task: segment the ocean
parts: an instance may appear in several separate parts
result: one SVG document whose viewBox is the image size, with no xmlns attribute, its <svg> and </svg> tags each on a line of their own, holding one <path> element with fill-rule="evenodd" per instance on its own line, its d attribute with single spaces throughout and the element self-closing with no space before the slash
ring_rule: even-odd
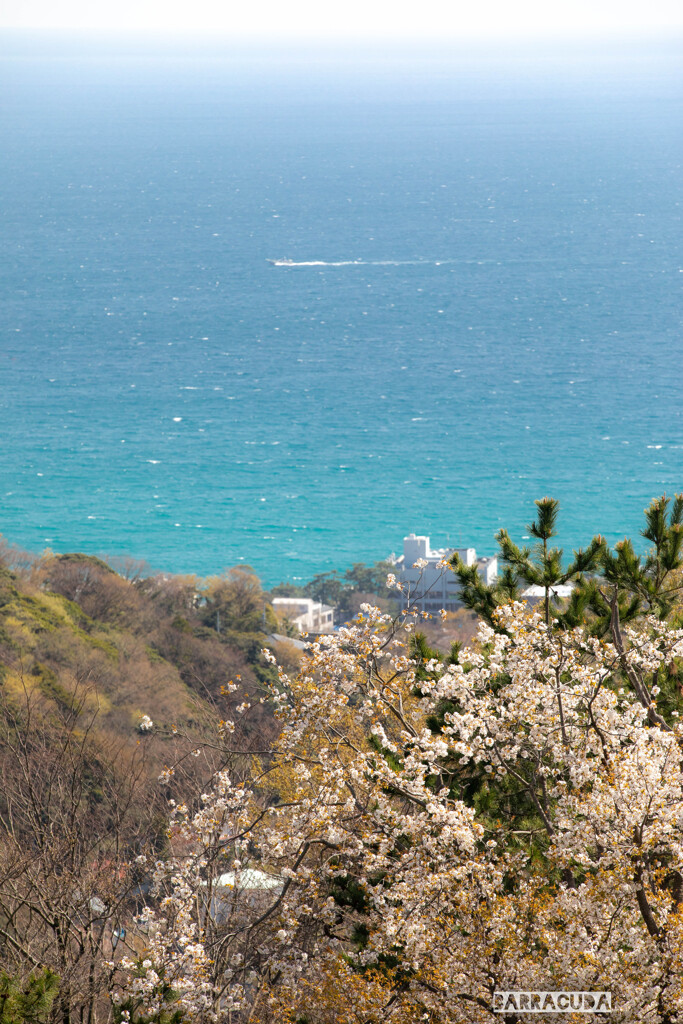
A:
<svg viewBox="0 0 683 1024">
<path fill-rule="evenodd" d="M 0 58 L 0 245 L 4 280 L 0 302 L 0 532 L 25 548 L 142 557 L 157 571 L 210 573 L 249 563 L 268 585 L 399 553 L 405 533 L 429 534 L 433 546 L 473 546 L 490 555 L 502 525 L 520 542 L 537 498 L 549 494 L 561 500 L 560 542 L 569 550 L 601 531 L 611 543 L 642 528 L 642 510 L 654 496 L 683 489 L 683 436 L 681 368 L 683 65 L 678 52 L 576 55 L 306 55 L 193 53 L 57 54 L 5 47 Z"/>
</svg>

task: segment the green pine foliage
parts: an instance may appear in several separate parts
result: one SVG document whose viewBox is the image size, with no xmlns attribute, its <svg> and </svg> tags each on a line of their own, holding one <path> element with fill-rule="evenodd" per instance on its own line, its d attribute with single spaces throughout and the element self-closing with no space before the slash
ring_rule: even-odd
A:
<svg viewBox="0 0 683 1024">
<path fill-rule="evenodd" d="M 673 500 L 665 495 L 655 499 L 645 511 L 646 524 L 640 535 L 653 545 L 645 555 L 638 555 L 630 538 L 619 542 L 611 552 L 603 536 L 595 535 L 586 548 L 575 550 L 569 563 L 565 562 L 563 549 L 549 543 L 557 534 L 559 502 L 547 496 L 536 501 L 536 518 L 526 528 L 536 542 L 532 547 L 518 547 L 506 530 L 502 529 L 496 534 L 503 570 L 495 585 L 486 585 L 475 566 L 466 566 L 456 553 L 451 560 L 451 565 L 460 582 L 462 602 L 496 628 L 495 611 L 498 606 L 518 598 L 524 587 L 537 586 L 543 589 L 543 610 L 546 624 L 556 620 L 561 627 L 587 626 L 598 635 L 604 635 L 610 626 L 613 600 L 617 602 L 620 622 L 627 622 L 646 612 L 666 619 L 674 610 L 683 588 L 683 495 L 678 493 Z M 571 599 L 564 606 L 556 600 L 555 588 L 566 583 L 574 583 Z"/>
<path fill-rule="evenodd" d="M 605 547 L 605 540 L 599 535 L 593 538 L 587 549 L 573 552 L 573 558 L 567 567 L 563 567 L 563 549 L 549 546 L 550 540 L 557 535 L 557 520 L 560 502 L 548 496 L 534 502 L 537 509 L 536 519 L 527 525 L 527 530 L 538 542 L 533 548 L 519 548 L 512 542 L 507 531 L 503 529 L 496 535 L 505 568 L 516 577 L 518 584 L 522 582 L 528 586 L 540 586 L 544 592 L 543 608 L 546 624 L 558 615 L 559 610 L 553 599 L 553 588 L 576 580 L 597 568 L 601 554 Z"/>
<path fill-rule="evenodd" d="M 653 613 L 663 619 L 669 616 L 676 599 L 683 589 L 683 579 L 678 571 L 683 565 L 683 494 L 676 494 L 673 501 L 665 496 L 655 499 L 645 511 L 646 525 L 640 534 L 653 545 L 644 558 L 636 555 L 631 541 L 626 539 L 616 545 L 614 554 L 606 552 L 603 559 L 602 574 L 606 582 L 628 593 L 637 604 L 637 612 Z"/>
<path fill-rule="evenodd" d="M 53 1004 L 59 990 L 59 977 L 46 967 L 41 971 L 33 973 L 24 981 L 0 971 L 0 1024 L 47 1024 Z"/>
</svg>

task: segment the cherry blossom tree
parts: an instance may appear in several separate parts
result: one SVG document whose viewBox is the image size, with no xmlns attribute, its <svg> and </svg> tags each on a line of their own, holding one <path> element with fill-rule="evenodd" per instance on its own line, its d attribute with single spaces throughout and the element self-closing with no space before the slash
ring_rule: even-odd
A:
<svg viewBox="0 0 683 1024">
<path fill-rule="evenodd" d="M 409 612 L 396 621 L 367 605 L 354 624 L 316 642 L 296 675 L 281 673 L 271 692 L 281 729 L 273 748 L 258 754 L 240 749 L 239 719 L 221 724 L 221 740 L 231 756 L 195 809 L 174 807 L 169 828 L 169 856 L 155 863 L 151 898 L 138 927 L 138 955 L 120 962 L 115 997 L 119 1020 L 138 1022 L 417 1022 L 464 1024 L 522 1019 L 517 1013 L 493 1013 L 495 991 L 610 991 L 613 1023 L 672 1024 L 683 1020 L 683 731 L 672 696 L 659 688 L 665 674 L 683 655 L 683 633 L 652 615 L 631 626 L 620 625 L 616 592 L 610 640 L 548 622 L 517 602 L 496 610 L 494 627 L 483 624 L 473 648 L 435 657 L 411 639 L 418 618 Z"/>
</svg>

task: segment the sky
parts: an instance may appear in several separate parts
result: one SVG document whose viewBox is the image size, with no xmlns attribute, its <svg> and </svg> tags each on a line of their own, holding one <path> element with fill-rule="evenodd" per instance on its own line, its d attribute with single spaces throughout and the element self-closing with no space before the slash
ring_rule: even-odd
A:
<svg viewBox="0 0 683 1024">
<path fill-rule="evenodd" d="M 679 0 L 421 0 L 407 4 L 398 0 L 190 0 L 58 0 L 8 0 L 0 6 L 0 28 L 54 29 L 216 35 L 233 38 L 401 40 L 421 39 L 460 40 L 502 37 L 580 39 L 605 36 L 613 38 L 683 34 L 683 2 Z"/>
</svg>

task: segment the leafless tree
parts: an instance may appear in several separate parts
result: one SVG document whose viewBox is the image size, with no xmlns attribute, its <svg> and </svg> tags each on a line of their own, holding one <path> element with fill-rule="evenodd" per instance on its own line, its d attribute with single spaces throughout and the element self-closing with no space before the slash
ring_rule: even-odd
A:
<svg viewBox="0 0 683 1024">
<path fill-rule="evenodd" d="M 148 829 L 155 812 L 146 773 L 144 737 L 138 746 L 110 749 L 98 729 L 97 694 L 81 688 L 59 712 L 47 707 L 39 692 L 26 685 L 18 692 L 0 694 L 0 967 L 15 977 L 24 978 L 37 968 L 48 967 L 58 974 L 61 983 L 51 1018 L 54 1024 L 102 1024 L 110 1018 L 108 992 L 112 951 L 120 929 L 133 917 L 141 886 L 134 863 L 136 854 L 154 840 Z"/>
</svg>

